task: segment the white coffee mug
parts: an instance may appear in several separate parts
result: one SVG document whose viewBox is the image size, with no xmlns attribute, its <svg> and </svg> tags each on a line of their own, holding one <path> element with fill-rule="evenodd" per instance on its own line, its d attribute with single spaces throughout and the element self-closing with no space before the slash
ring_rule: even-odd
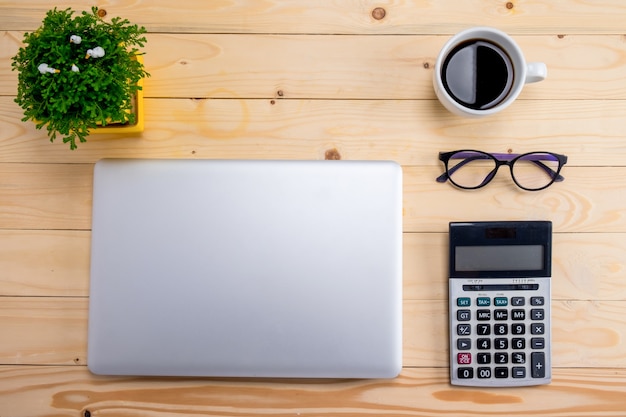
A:
<svg viewBox="0 0 626 417">
<path fill-rule="evenodd" d="M 526 83 L 538 82 L 546 78 L 547 74 L 546 64 L 539 62 L 527 63 L 521 49 L 510 36 L 499 30 L 488 27 L 474 27 L 455 34 L 442 48 L 436 60 L 433 82 L 436 95 L 445 108 L 457 115 L 471 117 L 480 117 L 494 114 L 508 107 L 519 95 Z"/>
</svg>

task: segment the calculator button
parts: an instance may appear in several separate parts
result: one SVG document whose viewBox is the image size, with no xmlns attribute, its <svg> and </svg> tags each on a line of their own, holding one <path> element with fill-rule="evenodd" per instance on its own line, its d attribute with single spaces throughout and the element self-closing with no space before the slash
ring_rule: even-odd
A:
<svg viewBox="0 0 626 417">
<path fill-rule="evenodd" d="M 471 339 L 464 338 L 462 339 L 458 339 L 457 342 L 457 349 L 460 350 L 470 350 L 471 348 Z"/>
<path fill-rule="evenodd" d="M 504 364 L 508 363 L 508 355 L 507 353 L 497 352 L 499 353 L 495 353 L 494 360 L 495 358 L 494 362 L 497 364 Z"/>
<path fill-rule="evenodd" d="M 494 316 L 495 320 L 501 321 L 509 319 L 508 318 L 508 310 L 504 309 L 497 309 L 499 310 L 494 310 Z"/>
<path fill-rule="evenodd" d="M 473 368 L 469 367 L 461 367 L 463 368 L 458 368 L 457 373 L 457 377 L 460 379 L 469 379 L 473 378 L 474 374 L 474 372 Z"/>
<path fill-rule="evenodd" d="M 531 319 L 536 321 L 544 319 L 545 315 L 544 309 L 531 309 Z"/>
<path fill-rule="evenodd" d="M 517 364 L 522 364 L 526 363 L 526 356 L 524 352 L 516 352 L 512 354 L 511 359 L 512 363 Z"/>
<path fill-rule="evenodd" d="M 478 378 L 491 378 L 492 374 L 492 372 L 491 368 L 487 367 L 478 367 L 477 370 Z"/>
<path fill-rule="evenodd" d="M 508 349 L 508 339 L 506 338 L 496 338 L 494 341 L 494 348 L 500 350 Z"/>
<path fill-rule="evenodd" d="M 526 340 L 523 338 L 513 338 L 511 342 L 512 346 L 513 349 L 520 350 L 525 349 L 526 343 L 525 344 Z"/>
<path fill-rule="evenodd" d="M 543 323 L 532 323 L 531 326 L 531 334 L 536 335 L 540 335 L 545 334 L 545 327 Z"/>
<path fill-rule="evenodd" d="M 457 313 L 457 320 L 460 321 L 469 321 L 471 317 L 471 315 L 470 310 L 458 310 Z"/>
<path fill-rule="evenodd" d="M 522 309 L 514 309 L 511 311 L 512 319 L 513 320 L 525 320 L 526 314 L 525 316 L 526 311 Z"/>
<path fill-rule="evenodd" d="M 491 319 L 491 310 L 477 310 L 477 320 L 484 321 L 492 320 Z"/>
<path fill-rule="evenodd" d="M 541 306 L 545 305 L 545 301 L 544 297 L 531 297 L 531 305 L 536 306 Z"/>
<path fill-rule="evenodd" d="M 461 297 L 457 298 L 457 306 L 460 307 L 467 307 L 471 305 L 471 301 L 469 297 Z"/>
<path fill-rule="evenodd" d="M 490 364 L 491 362 L 491 354 L 489 353 L 478 353 L 477 356 L 476 360 L 478 364 Z"/>
<path fill-rule="evenodd" d="M 471 325 L 469 324 L 458 324 L 457 327 L 457 335 L 463 336 L 467 336 L 471 334 Z"/>
<path fill-rule="evenodd" d="M 531 372 L 532 378 L 545 378 L 545 356 L 544 352 L 532 352 L 531 355 Z"/>
<path fill-rule="evenodd" d="M 511 333 L 515 335 L 521 335 L 525 334 L 525 324 L 520 323 L 516 323 L 511 326 Z"/>
<path fill-rule="evenodd" d="M 482 307 L 486 307 L 490 306 L 490 298 L 486 297 L 478 297 L 477 300 L 477 306 Z"/>
<path fill-rule="evenodd" d="M 523 297 L 512 297 L 511 300 L 511 305 L 516 307 L 520 307 L 525 305 L 525 298 Z"/>
<path fill-rule="evenodd" d="M 494 371 L 494 374 L 496 378 L 508 378 L 508 373 L 509 375 L 508 368 L 504 367 L 496 367 Z"/>
<path fill-rule="evenodd" d="M 525 367 L 513 367 L 512 370 L 512 377 L 515 378 L 525 378 L 526 376 L 526 371 Z"/>
<path fill-rule="evenodd" d="M 470 353 L 458 353 L 457 356 L 457 363 L 460 364 L 468 365 L 471 364 L 472 360 L 472 354 Z"/>
<path fill-rule="evenodd" d="M 507 306 L 508 304 L 508 298 L 506 297 L 498 297 L 494 298 L 494 305 L 497 306 Z"/>
<path fill-rule="evenodd" d="M 477 339 L 477 349 L 484 350 L 489 350 L 491 347 L 491 340 L 488 338 L 481 338 Z"/>
<path fill-rule="evenodd" d="M 506 324 L 495 324 L 494 327 L 494 334 L 497 335 L 506 335 L 508 332 L 508 325 Z"/>
<path fill-rule="evenodd" d="M 536 350 L 540 350 L 545 348 L 545 339 L 543 338 L 532 338 L 531 341 L 531 348 Z"/>
<path fill-rule="evenodd" d="M 489 324 L 478 324 L 477 327 L 477 334 L 480 335 L 490 335 L 491 331 L 491 328 Z"/>
</svg>

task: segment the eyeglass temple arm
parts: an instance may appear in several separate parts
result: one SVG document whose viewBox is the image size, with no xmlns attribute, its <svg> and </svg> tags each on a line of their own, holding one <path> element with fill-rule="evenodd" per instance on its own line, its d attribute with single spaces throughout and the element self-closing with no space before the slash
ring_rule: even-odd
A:
<svg viewBox="0 0 626 417">
<path fill-rule="evenodd" d="M 453 167 L 448 169 L 442 174 L 436 178 L 436 181 L 442 183 L 447 181 L 452 174 L 465 165 L 476 160 L 483 159 L 488 159 L 488 157 L 484 155 L 479 155 L 466 153 L 460 152 L 462 153 L 454 154 L 455 158 L 450 159 L 465 159 Z"/>
<path fill-rule="evenodd" d="M 553 170 L 549 167 L 544 164 L 540 161 L 536 160 L 531 161 L 534 163 L 542 169 L 552 178 L 553 178 L 555 182 L 560 182 L 564 180 L 564 177 L 560 174 L 558 174 Z"/>
<path fill-rule="evenodd" d="M 546 172 L 556 182 L 560 182 L 564 180 L 563 176 L 559 174 L 551 168 L 540 161 L 547 161 L 560 162 L 559 159 L 552 155 L 548 154 L 532 154 L 522 158 L 525 160 L 531 161 Z M 492 154 L 498 159 L 507 160 L 511 160 L 518 156 L 513 154 Z"/>
</svg>

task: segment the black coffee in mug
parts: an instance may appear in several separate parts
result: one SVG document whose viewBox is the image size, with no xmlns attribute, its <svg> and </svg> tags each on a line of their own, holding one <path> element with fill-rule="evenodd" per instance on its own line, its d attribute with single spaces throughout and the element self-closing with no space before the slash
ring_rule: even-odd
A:
<svg viewBox="0 0 626 417">
<path fill-rule="evenodd" d="M 494 107 L 506 98 L 512 87 L 513 77 L 513 66 L 510 58 L 504 50 L 495 44 L 482 39 L 472 39 L 459 44 L 448 54 L 442 66 L 442 72 L 441 76 L 444 87 L 450 96 L 456 101 L 466 107 L 477 110 L 484 110 Z"/>
</svg>

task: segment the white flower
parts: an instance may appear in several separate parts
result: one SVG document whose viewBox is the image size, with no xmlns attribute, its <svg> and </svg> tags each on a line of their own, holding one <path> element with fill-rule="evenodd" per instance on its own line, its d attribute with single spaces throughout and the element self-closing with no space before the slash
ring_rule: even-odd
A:
<svg viewBox="0 0 626 417">
<path fill-rule="evenodd" d="M 87 59 L 91 57 L 94 58 L 100 58 L 104 56 L 105 52 L 103 48 L 99 46 L 92 49 L 87 49 L 87 53 L 85 58 Z"/>
<path fill-rule="evenodd" d="M 73 63 L 71 70 L 74 72 L 80 72 L 79 68 L 74 64 Z"/>
<path fill-rule="evenodd" d="M 70 43 L 79 44 L 82 42 L 82 38 L 78 35 L 73 35 L 71 36 L 70 37 Z"/>
<path fill-rule="evenodd" d="M 39 72 L 43 74 L 46 73 L 59 73 L 60 71 L 54 68 L 48 66 L 48 65 L 49 64 L 43 63 L 38 66 L 38 68 Z"/>
</svg>

